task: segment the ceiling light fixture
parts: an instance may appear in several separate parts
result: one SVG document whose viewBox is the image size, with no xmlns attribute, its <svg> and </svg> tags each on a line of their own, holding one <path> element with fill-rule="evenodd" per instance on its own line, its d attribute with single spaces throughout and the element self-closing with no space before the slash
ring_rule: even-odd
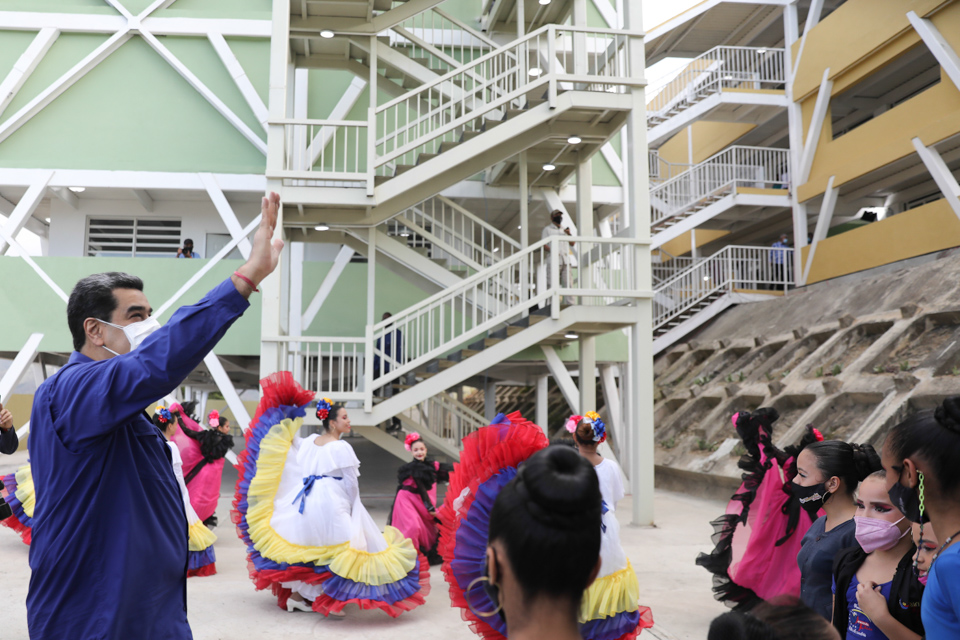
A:
<svg viewBox="0 0 960 640">
<path fill-rule="evenodd" d="M 729 81 L 734 79 L 732 75 L 725 75 L 723 78 L 724 80 Z"/>
<path fill-rule="evenodd" d="M 410 236 L 410 234 L 406 232 L 404 232 L 400 234 L 400 236 L 406 238 Z"/>
<path fill-rule="evenodd" d="M 567 140 L 568 144 L 573 145 L 581 144 L 582 140 L 579 136 L 572 135 L 574 136 L 570 136 Z"/>
<path fill-rule="evenodd" d="M 330 229 L 329 225 L 328 225 L 324 223 L 320 223 L 313 228 L 317 231 L 327 231 Z"/>
<path fill-rule="evenodd" d="M 574 339 L 578 339 L 578 335 L 577 334 L 572 332 L 569 332 L 564 334 L 564 338 L 573 340 Z"/>
<path fill-rule="evenodd" d="M 551 163 L 547 163 L 542 166 L 542 167 L 544 171 L 552 171 L 556 169 L 555 165 Z"/>
<path fill-rule="evenodd" d="M 74 193 L 81 193 L 85 191 L 85 187 L 69 187 L 68 190 Z"/>
<path fill-rule="evenodd" d="M 710 280 L 710 276 L 709 275 L 705 275 L 703 278 L 704 281 L 708 281 Z"/>
<path fill-rule="evenodd" d="M 493 250 L 494 254 L 495 253 L 499 251 L 499 247 L 495 247 Z"/>
<path fill-rule="evenodd" d="M 543 72 L 541 68 L 535 67 L 529 70 L 528 73 L 530 76 L 535 77 L 541 76 Z"/>
<path fill-rule="evenodd" d="M 764 48 L 760 48 L 759 50 L 758 48 L 758 54 L 763 55 L 769 52 L 768 51 L 768 50 Z"/>
<path fill-rule="evenodd" d="M 539 0 L 539 4 L 542 5 L 546 5 L 550 4 L 551 0 Z"/>
<path fill-rule="evenodd" d="M 333 30 L 325 29 L 320 31 L 320 36 L 323 38 L 328 39 L 333 38 L 335 34 L 334 34 Z"/>
</svg>

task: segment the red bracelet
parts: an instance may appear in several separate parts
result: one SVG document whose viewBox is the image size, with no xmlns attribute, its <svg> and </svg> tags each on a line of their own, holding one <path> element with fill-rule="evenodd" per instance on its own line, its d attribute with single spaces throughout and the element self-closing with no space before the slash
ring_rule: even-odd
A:
<svg viewBox="0 0 960 640">
<path fill-rule="evenodd" d="M 232 274 L 237 277 L 246 283 L 252 288 L 253 292 L 259 292 L 259 290 L 249 278 L 243 275 L 237 271 Z"/>
</svg>

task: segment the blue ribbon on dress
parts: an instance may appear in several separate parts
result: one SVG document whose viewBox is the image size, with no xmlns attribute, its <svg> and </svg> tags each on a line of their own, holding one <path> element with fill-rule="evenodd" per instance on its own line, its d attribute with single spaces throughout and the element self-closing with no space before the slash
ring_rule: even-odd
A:
<svg viewBox="0 0 960 640">
<path fill-rule="evenodd" d="M 605 501 L 601 500 L 601 514 L 602 516 L 610 511 L 608 506 Z M 601 521 L 601 527 L 602 533 L 606 533 L 607 526 Z"/>
<path fill-rule="evenodd" d="M 306 497 L 308 496 L 313 487 L 315 481 L 324 478 L 331 478 L 337 480 L 342 480 L 342 477 L 338 477 L 325 475 L 311 475 L 303 478 L 303 487 L 292 502 L 294 505 L 298 500 L 300 501 L 299 512 L 302 515 L 304 511 Z"/>
</svg>

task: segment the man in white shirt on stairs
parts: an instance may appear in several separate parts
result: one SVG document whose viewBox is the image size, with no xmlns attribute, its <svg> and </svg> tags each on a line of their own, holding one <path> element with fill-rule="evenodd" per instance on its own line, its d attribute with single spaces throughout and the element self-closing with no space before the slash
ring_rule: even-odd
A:
<svg viewBox="0 0 960 640">
<path fill-rule="evenodd" d="M 554 236 L 571 235 L 570 227 L 563 225 L 564 214 L 560 209 L 554 209 L 550 215 L 551 223 L 544 228 L 541 234 L 541 240 Z M 560 244 L 561 249 L 559 257 L 559 282 L 561 287 L 570 287 L 569 274 L 569 266 L 571 262 L 571 257 L 566 247 Z M 548 264 L 546 278 L 547 286 L 551 286 L 551 270 Z M 548 244 L 546 248 L 549 253 L 550 249 Z M 570 246 L 573 247 L 574 243 L 570 241 Z"/>
</svg>

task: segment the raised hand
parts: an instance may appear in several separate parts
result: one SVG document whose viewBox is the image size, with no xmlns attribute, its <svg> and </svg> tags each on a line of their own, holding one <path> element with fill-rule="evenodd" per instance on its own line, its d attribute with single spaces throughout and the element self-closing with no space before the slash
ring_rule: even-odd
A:
<svg viewBox="0 0 960 640">
<path fill-rule="evenodd" d="M 239 268 L 238 272 L 250 280 L 254 286 L 258 286 L 260 282 L 276 269 L 284 244 L 282 240 L 273 238 L 279 214 L 280 199 L 277 193 L 271 192 L 268 197 L 262 198 L 261 219 L 260 225 L 254 236 L 249 257 L 244 265 Z M 248 295 L 245 284 L 241 279 L 234 277 L 235 283 L 243 294 Z"/>
</svg>

